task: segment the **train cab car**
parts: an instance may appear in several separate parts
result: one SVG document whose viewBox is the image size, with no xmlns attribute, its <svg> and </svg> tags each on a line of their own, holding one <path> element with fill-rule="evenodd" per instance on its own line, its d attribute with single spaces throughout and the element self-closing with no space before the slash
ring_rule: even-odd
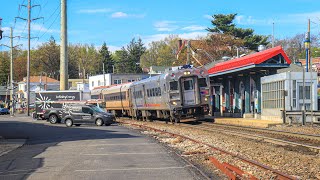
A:
<svg viewBox="0 0 320 180">
<path fill-rule="evenodd" d="M 138 118 L 162 118 L 169 119 L 173 122 L 178 122 L 184 118 L 193 118 L 198 119 L 203 118 L 205 114 L 209 113 L 210 83 L 207 70 L 203 68 L 196 68 L 189 66 L 184 66 L 174 69 L 176 70 L 170 70 L 161 75 L 142 80 L 143 81 L 134 82 L 130 87 L 130 91 L 132 100 L 133 117 Z"/>
</svg>

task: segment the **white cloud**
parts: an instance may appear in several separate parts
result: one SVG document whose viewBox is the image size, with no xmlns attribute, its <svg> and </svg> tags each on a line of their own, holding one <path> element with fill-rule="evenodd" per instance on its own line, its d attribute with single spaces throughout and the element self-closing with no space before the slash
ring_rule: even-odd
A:
<svg viewBox="0 0 320 180">
<path fill-rule="evenodd" d="M 32 24 L 31 27 L 31 31 L 45 32 L 48 33 L 60 33 L 60 30 L 56 29 L 47 29 L 46 26 L 45 28 L 43 24 Z"/>
<path fill-rule="evenodd" d="M 76 12 L 79 12 L 77 13 L 89 14 L 104 13 L 110 12 L 113 10 L 105 8 L 101 8 L 99 9 L 82 9 Z"/>
<path fill-rule="evenodd" d="M 189 26 L 182 28 L 182 30 L 193 31 L 205 30 L 207 28 L 204 26 L 194 25 L 190 25 L 192 26 Z"/>
<path fill-rule="evenodd" d="M 123 12 L 116 12 L 112 14 L 111 17 L 114 18 L 124 18 L 128 17 L 128 14 L 127 14 Z"/>
<path fill-rule="evenodd" d="M 178 26 L 174 24 L 177 22 L 173 21 L 159 21 L 155 23 L 154 22 L 154 26 L 157 31 L 173 31 L 179 28 L 178 27 Z"/>
<path fill-rule="evenodd" d="M 112 14 L 111 17 L 114 18 L 130 18 L 128 17 L 135 18 L 143 18 L 147 15 L 143 14 L 129 14 L 122 12 L 116 12 Z"/>
<path fill-rule="evenodd" d="M 213 20 L 211 19 L 213 19 L 212 15 L 204 15 L 203 17 L 207 19 Z"/>
<path fill-rule="evenodd" d="M 121 50 L 122 46 L 118 46 L 108 45 L 108 50 L 112 52 L 113 53 L 118 50 Z"/>
<path fill-rule="evenodd" d="M 309 19 L 314 21 L 319 22 L 320 15 L 320 11 L 316 11 L 318 12 L 301 13 L 293 14 L 289 14 L 287 18 L 286 19 L 287 21 L 283 18 L 282 20 L 281 18 L 282 22 L 286 22 L 294 23 L 294 22 L 299 23 L 304 23 L 306 24 L 308 20 Z"/>
</svg>

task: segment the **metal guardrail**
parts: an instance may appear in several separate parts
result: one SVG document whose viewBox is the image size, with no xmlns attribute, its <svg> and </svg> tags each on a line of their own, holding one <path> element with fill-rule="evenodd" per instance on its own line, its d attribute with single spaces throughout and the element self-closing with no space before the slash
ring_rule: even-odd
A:
<svg viewBox="0 0 320 180">
<path fill-rule="evenodd" d="M 296 116 L 300 116 L 302 119 L 304 125 L 305 123 L 305 119 L 307 116 L 316 117 L 320 117 L 320 111 L 312 111 L 308 110 L 304 111 L 285 111 L 281 110 L 283 115 L 283 120 L 284 124 L 287 117 L 291 118 Z"/>
</svg>

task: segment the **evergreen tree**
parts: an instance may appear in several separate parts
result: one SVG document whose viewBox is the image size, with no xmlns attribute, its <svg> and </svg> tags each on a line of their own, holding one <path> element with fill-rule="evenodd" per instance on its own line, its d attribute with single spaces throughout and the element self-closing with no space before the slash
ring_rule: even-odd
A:
<svg viewBox="0 0 320 180">
<path fill-rule="evenodd" d="M 113 73 L 113 69 L 114 61 L 112 58 L 110 51 L 109 51 L 107 46 L 105 42 L 104 42 L 100 50 L 99 51 L 101 58 L 101 62 L 104 64 L 105 68 L 105 72 L 108 73 Z"/>
<path fill-rule="evenodd" d="M 142 55 L 146 50 L 146 49 L 143 44 L 141 39 L 139 38 L 137 42 L 135 39 L 136 38 L 133 38 L 130 43 L 127 47 L 128 57 L 128 61 L 126 62 L 128 66 L 127 66 L 129 70 L 130 73 L 141 73 L 142 71 L 142 69 L 140 67 L 140 59 Z"/>
<path fill-rule="evenodd" d="M 250 29 L 237 28 L 235 24 L 233 22 L 237 14 L 229 14 L 227 15 L 221 14 L 212 15 L 213 19 L 211 22 L 214 27 L 212 28 L 207 28 L 207 31 L 215 33 L 222 34 L 230 35 L 238 39 L 239 39 L 243 40 L 243 44 L 245 48 L 246 47 L 251 50 L 257 50 L 258 46 L 261 45 L 266 45 L 270 42 L 268 42 L 268 37 L 266 36 L 253 34 L 255 30 L 248 28 Z"/>
<path fill-rule="evenodd" d="M 124 47 L 122 47 L 122 49 L 115 52 L 113 56 L 113 58 L 115 62 L 115 73 L 130 73 L 131 71 L 131 70 L 128 66 L 128 53 Z"/>
</svg>

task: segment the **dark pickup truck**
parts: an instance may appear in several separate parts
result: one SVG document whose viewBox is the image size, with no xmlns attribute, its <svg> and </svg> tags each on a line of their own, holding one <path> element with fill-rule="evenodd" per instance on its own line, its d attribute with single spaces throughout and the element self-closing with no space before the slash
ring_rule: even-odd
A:
<svg viewBox="0 0 320 180">
<path fill-rule="evenodd" d="M 45 119 L 51 123 L 52 124 L 60 123 L 61 121 L 62 114 L 63 112 L 62 108 L 52 108 L 48 109 L 44 109 L 43 112 L 44 119 Z"/>
</svg>

